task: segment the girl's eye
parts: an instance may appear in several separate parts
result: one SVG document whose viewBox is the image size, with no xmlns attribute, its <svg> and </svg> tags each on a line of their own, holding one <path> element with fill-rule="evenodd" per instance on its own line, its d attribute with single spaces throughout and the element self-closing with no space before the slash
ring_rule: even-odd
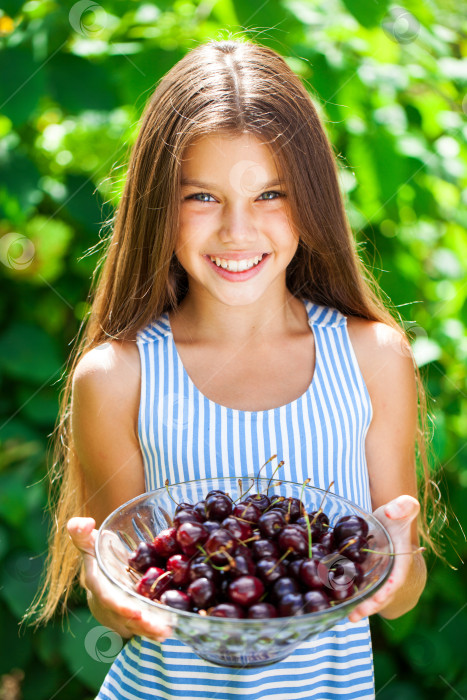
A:
<svg viewBox="0 0 467 700">
<path fill-rule="evenodd" d="M 278 198 L 285 196 L 285 194 L 281 192 L 273 191 L 266 191 L 268 192 L 264 192 L 261 196 L 262 197 L 265 195 L 277 195 L 277 197 L 268 197 L 267 200 L 270 200 Z"/>
<path fill-rule="evenodd" d="M 187 197 L 187 199 L 195 199 L 195 202 L 196 201 L 205 202 L 208 200 L 202 199 L 196 199 L 198 197 L 213 197 L 208 193 L 204 193 L 200 192 Z"/>
<path fill-rule="evenodd" d="M 196 193 L 186 198 L 189 200 L 192 199 L 196 201 L 204 202 L 208 203 L 208 199 L 198 199 L 199 197 L 204 198 L 208 198 L 213 196 L 208 193 L 199 192 L 201 193 Z M 277 195 L 272 197 L 267 197 L 265 201 L 271 201 L 277 198 L 285 196 L 285 194 L 281 192 L 273 191 L 268 191 L 263 193 L 260 197 L 264 197 L 264 195 Z"/>
</svg>

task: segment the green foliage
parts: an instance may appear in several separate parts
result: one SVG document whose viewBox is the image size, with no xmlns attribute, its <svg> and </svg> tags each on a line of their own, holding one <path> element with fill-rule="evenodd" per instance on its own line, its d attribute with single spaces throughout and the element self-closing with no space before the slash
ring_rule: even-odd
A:
<svg viewBox="0 0 467 700">
<path fill-rule="evenodd" d="M 372 619 L 378 698 L 442 698 L 467 696 L 467 680 L 462 643 L 466 627 L 465 572 L 456 553 L 466 549 L 459 522 L 467 521 L 466 407 L 465 374 L 467 350 L 466 327 L 467 194 L 466 160 L 467 64 L 466 19 L 453 2 L 410 0 L 402 6 L 371 0 L 275 0 L 254 4 L 245 0 L 156 0 L 155 4 L 110 0 L 86 12 L 80 2 L 3 2 L 0 12 L 0 309 L 0 624 L 4 641 L 0 673 L 13 674 L 17 668 L 24 700 L 92 698 L 120 646 L 79 605 L 70 614 L 70 630 L 55 623 L 37 631 L 27 627 L 19 637 L 18 621 L 35 592 L 46 548 L 47 521 L 43 513 L 46 497 L 47 442 L 54 425 L 69 347 L 87 310 L 86 297 L 97 254 L 83 255 L 100 241 L 102 225 L 118 200 L 125 174 L 125 162 L 144 104 L 162 75 L 193 46 L 211 37 L 248 36 L 277 49 L 306 83 L 325 122 L 338 158 L 341 184 L 351 222 L 363 255 L 412 332 L 415 355 L 424 375 L 430 399 L 433 475 L 450 510 L 449 527 L 445 531 L 446 557 L 459 571 L 429 558 L 429 582 L 417 608 L 396 620 Z"/>
</svg>

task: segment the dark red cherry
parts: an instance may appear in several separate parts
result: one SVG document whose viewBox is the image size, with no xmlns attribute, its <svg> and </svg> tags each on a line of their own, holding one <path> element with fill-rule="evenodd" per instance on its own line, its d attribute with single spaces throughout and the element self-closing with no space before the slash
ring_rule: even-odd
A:
<svg viewBox="0 0 467 700">
<path fill-rule="evenodd" d="M 248 610 L 248 618 L 253 619 L 266 619 L 273 618 L 277 617 L 277 611 L 275 606 L 270 603 L 264 602 L 253 604 Z"/>
<path fill-rule="evenodd" d="M 362 551 L 369 547 L 367 539 L 362 536 L 351 536 L 341 541 L 338 546 L 339 553 L 355 562 L 360 563 L 364 562 L 368 555 L 367 551 Z"/>
<path fill-rule="evenodd" d="M 166 569 L 172 573 L 173 577 L 173 582 L 178 586 L 182 586 L 188 583 L 190 579 L 189 578 L 190 558 L 185 554 L 174 554 L 166 561 Z"/>
<path fill-rule="evenodd" d="M 203 500 L 198 502 L 193 506 L 193 510 L 198 514 L 203 522 L 205 521 L 207 517 L 205 507 L 205 501 Z"/>
<path fill-rule="evenodd" d="M 270 500 L 267 495 L 263 494 L 252 494 L 245 497 L 244 501 L 250 502 L 257 507 L 263 512 L 270 506 Z"/>
<path fill-rule="evenodd" d="M 286 568 L 283 562 L 279 562 L 277 559 L 269 558 L 260 559 L 256 564 L 256 574 L 264 583 L 269 584 L 286 575 Z"/>
<path fill-rule="evenodd" d="M 342 585 L 338 587 L 334 588 L 327 589 L 332 599 L 336 601 L 340 602 L 349 598 L 353 595 L 355 591 L 355 586 L 351 583 L 346 584 Z"/>
<path fill-rule="evenodd" d="M 205 510 L 207 519 L 222 521 L 232 513 L 233 506 L 232 499 L 224 493 L 216 493 L 207 497 L 205 501 Z"/>
<path fill-rule="evenodd" d="M 283 598 L 286 594 L 299 592 L 299 588 L 297 582 L 293 579 L 289 577 L 282 577 L 277 580 L 273 585 L 271 593 L 271 596 L 274 601 L 278 601 Z"/>
<path fill-rule="evenodd" d="M 221 524 L 222 528 L 227 530 L 237 539 L 246 540 L 252 536 L 252 529 L 249 524 L 238 519 L 233 516 L 229 516 L 229 517 L 223 520 Z"/>
<path fill-rule="evenodd" d="M 238 605 L 233 603 L 220 603 L 220 604 L 212 608 L 208 611 L 208 615 L 213 616 L 227 618 L 244 618 L 245 614 L 244 610 Z"/>
<path fill-rule="evenodd" d="M 236 505 L 233 511 L 233 515 L 236 517 L 246 521 L 251 524 L 252 523 L 257 523 L 261 516 L 261 511 L 259 507 L 248 501 L 244 501 L 246 502 L 241 502 Z"/>
<path fill-rule="evenodd" d="M 362 517 L 355 515 L 348 515 L 340 518 L 335 525 L 333 532 L 334 532 L 334 538 L 337 545 L 340 545 L 341 542 L 351 536 L 359 536 L 366 537 L 368 533 L 368 524 Z"/>
<path fill-rule="evenodd" d="M 302 593 L 287 593 L 279 602 L 278 607 L 278 611 L 280 616 L 289 616 L 302 615 L 304 612 L 304 601 Z"/>
<path fill-rule="evenodd" d="M 278 536 L 278 545 L 280 550 L 284 552 L 291 550 L 297 554 L 302 555 L 306 555 L 308 552 L 308 541 L 302 529 L 295 525 L 286 525 L 281 531 Z"/>
<path fill-rule="evenodd" d="M 193 581 L 199 578 L 207 578 L 215 582 L 219 579 L 218 571 L 213 568 L 205 559 L 204 555 L 201 555 L 192 559 L 190 564 L 189 571 L 189 579 Z"/>
<path fill-rule="evenodd" d="M 177 540 L 177 530 L 174 526 L 161 531 L 154 539 L 153 544 L 158 554 L 163 557 L 169 557 L 172 555 L 180 552 L 180 547 Z"/>
<path fill-rule="evenodd" d="M 163 566 L 164 561 L 158 554 L 156 549 L 152 543 L 140 542 L 134 552 L 130 557 L 128 561 L 130 567 L 137 571 L 144 573 L 152 566 Z"/>
<path fill-rule="evenodd" d="M 327 595 L 321 590 L 314 590 L 306 592 L 303 596 L 304 602 L 304 613 L 310 613 L 317 612 L 329 608 L 329 599 Z"/>
<path fill-rule="evenodd" d="M 311 534 L 312 543 L 318 543 L 322 537 L 323 533 L 320 527 L 315 525 L 311 525 L 311 518 L 309 521 L 310 532 Z M 304 531 L 308 538 L 308 528 L 306 516 L 302 516 L 296 520 L 294 524 L 301 527 Z"/>
<path fill-rule="evenodd" d="M 334 537 L 333 533 L 330 529 L 322 534 L 319 543 L 324 547 L 330 552 L 335 548 Z"/>
<path fill-rule="evenodd" d="M 326 547 L 320 542 L 321 543 L 313 544 L 312 547 L 312 558 L 319 561 L 328 555 L 329 553 Z"/>
<path fill-rule="evenodd" d="M 248 548 L 244 547 L 246 551 L 242 552 L 237 549 L 234 555 L 234 560 L 231 564 L 230 573 L 231 578 L 238 578 L 239 576 L 250 575 L 254 575 L 256 570 L 255 563 Z"/>
<path fill-rule="evenodd" d="M 306 560 L 302 557 L 298 557 L 290 562 L 287 570 L 288 576 L 292 577 L 299 581 L 300 581 L 299 573 L 302 562 Z"/>
<path fill-rule="evenodd" d="M 203 523 L 204 528 L 208 531 L 209 535 L 210 534 L 221 527 L 220 523 L 218 521 L 210 520 L 205 520 Z"/>
<path fill-rule="evenodd" d="M 202 545 L 207 541 L 209 534 L 201 523 L 190 522 L 186 522 L 181 524 L 177 531 L 177 540 L 183 552 L 190 556 L 198 552 L 198 545 Z"/>
<path fill-rule="evenodd" d="M 313 524 L 321 529 L 324 534 L 329 528 L 329 520 L 327 515 L 322 511 L 311 511 L 309 514 L 310 521 L 314 523 Z"/>
<path fill-rule="evenodd" d="M 267 539 L 259 539 L 251 543 L 251 549 L 254 559 L 258 560 L 262 558 L 267 558 L 271 557 L 275 558 L 279 558 L 279 550 L 275 542 Z"/>
<path fill-rule="evenodd" d="M 137 584 L 136 589 L 138 593 L 152 599 L 159 599 L 162 593 L 172 586 L 172 574 L 169 572 L 165 572 L 161 569 L 157 567 L 151 567 Z"/>
<path fill-rule="evenodd" d="M 201 523 L 203 520 L 201 516 L 191 507 L 189 510 L 185 509 L 180 511 L 174 516 L 173 521 L 174 526 L 177 527 L 186 522 L 194 522 Z"/>
<path fill-rule="evenodd" d="M 216 590 L 213 581 L 207 578 L 198 578 L 188 586 L 187 592 L 192 599 L 197 608 L 205 609 L 214 603 Z"/>
<path fill-rule="evenodd" d="M 183 591 L 175 590 L 166 590 L 161 594 L 160 598 L 160 602 L 165 605 L 181 610 L 186 611 L 191 611 L 193 606 L 192 605 L 192 601 L 189 595 Z"/>
<path fill-rule="evenodd" d="M 234 603 L 247 607 L 257 602 L 264 592 L 264 584 L 260 579 L 254 576 L 246 575 L 248 576 L 242 576 L 234 580 L 228 587 L 228 595 L 230 600 Z"/>
<path fill-rule="evenodd" d="M 175 515 L 176 515 L 180 512 L 186 510 L 193 510 L 193 504 L 185 502 L 180 502 L 176 507 L 175 511 Z"/>
<path fill-rule="evenodd" d="M 281 509 L 273 509 L 267 511 L 261 515 L 258 521 L 258 526 L 262 537 L 266 539 L 273 539 L 282 529 L 286 523 L 284 514 Z"/>
<path fill-rule="evenodd" d="M 231 534 L 226 530 L 221 528 L 211 533 L 205 544 L 205 549 L 209 556 L 209 560 L 216 565 L 224 565 L 228 563 L 231 557 L 231 551 L 236 547 L 236 542 Z"/>
<path fill-rule="evenodd" d="M 323 578 L 323 573 L 319 565 L 319 561 L 315 559 L 304 559 L 300 567 L 299 576 L 302 583 L 309 588 L 320 588 L 327 583 L 326 577 L 327 573 L 327 569 L 324 570 L 324 581 Z"/>
</svg>

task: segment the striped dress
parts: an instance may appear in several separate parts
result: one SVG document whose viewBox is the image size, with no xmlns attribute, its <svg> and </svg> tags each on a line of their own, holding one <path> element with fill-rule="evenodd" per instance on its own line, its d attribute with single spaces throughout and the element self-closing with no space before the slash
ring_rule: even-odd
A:
<svg viewBox="0 0 467 700">
<path fill-rule="evenodd" d="M 325 490 L 333 480 L 333 491 L 371 512 L 371 503 L 365 453 L 365 439 L 372 415 L 371 402 L 348 335 L 346 317 L 336 310 L 303 300 L 314 336 L 316 360 L 312 382 L 304 394 L 289 404 L 263 411 L 241 411 L 216 404 L 201 393 L 190 379 L 177 352 L 167 313 L 145 327 L 137 335 L 142 371 L 139 417 L 139 438 L 143 456 L 147 491 L 162 487 L 167 477 L 171 483 L 219 475 L 242 476 L 256 474 L 260 466 L 273 454 L 285 462 L 281 472 L 281 479 L 302 482 L 310 476 L 313 485 Z M 187 646 L 173 638 L 161 644 L 136 635 L 125 646 L 110 668 L 98 696 L 99 700 L 136 699 L 231 700 L 246 696 L 251 700 L 317 700 L 374 698 L 373 660 L 368 617 L 353 625 L 346 618 L 329 630 L 302 644 L 286 659 L 265 667 L 237 669 L 217 666 L 199 658 Z M 274 467 L 271 462 L 263 471 L 270 477 Z"/>
</svg>

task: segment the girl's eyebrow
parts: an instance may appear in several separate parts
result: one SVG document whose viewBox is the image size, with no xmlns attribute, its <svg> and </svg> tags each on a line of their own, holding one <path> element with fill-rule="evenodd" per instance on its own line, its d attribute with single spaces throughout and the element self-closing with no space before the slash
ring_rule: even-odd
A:
<svg viewBox="0 0 467 700">
<path fill-rule="evenodd" d="M 204 183 L 198 180 L 189 178 L 181 178 L 181 185 L 183 186 L 190 185 L 202 188 L 209 189 L 217 189 L 218 185 L 211 183 Z M 274 179 L 257 188 L 259 190 L 264 190 L 284 183 L 284 180 Z"/>
</svg>

